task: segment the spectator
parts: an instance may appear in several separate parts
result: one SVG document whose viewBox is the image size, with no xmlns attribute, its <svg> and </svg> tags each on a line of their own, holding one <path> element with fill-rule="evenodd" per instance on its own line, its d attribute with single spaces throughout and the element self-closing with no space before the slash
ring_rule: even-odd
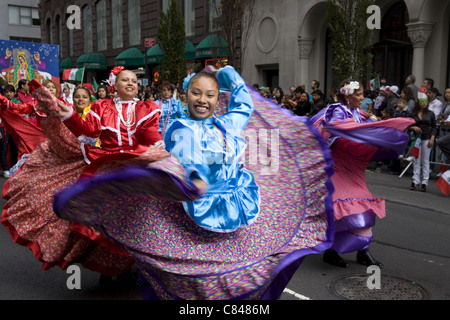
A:
<svg viewBox="0 0 450 320">
<path fill-rule="evenodd" d="M 62 100 L 67 103 L 72 104 L 73 104 L 73 89 L 67 84 L 66 84 L 63 89 Z"/>
<path fill-rule="evenodd" d="M 338 100 L 336 94 L 337 92 L 336 88 L 330 88 L 328 91 L 328 96 L 325 100 L 325 101 L 327 105 L 333 104 L 338 102 Z"/>
<path fill-rule="evenodd" d="M 434 80 L 431 78 L 425 78 L 420 89 L 419 88 L 419 92 L 422 92 L 426 94 L 429 89 L 433 87 L 434 87 Z"/>
<path fill-rule="evenodd" d="M 408 108 L 407 101 L 407 100 L 403 98 L 399 98 L 397 103 L 397 107 L 393 113 L 392 118 L 396 118 L 401 117 L 407 118 L 412 117 L 412 115 Z M 401 167 L 401 163 L 399 159 L 395 159 L 391 159 L 390 162 L 389 166 L 390 170 L 390 173 L 394 175 L 398 175 L 400 172 Z M 404 88 L 411 89 L 407 87 L 406 87 Z"/>
<path fill-rule="evenodd" d="M 429 88 L 426 94 L 427 94 L 428 100 L 429 102 L 428 109 L 434 112 L 436 122 L 439 123 L 439 117 L 441 113 L 443 108 L 443 104 L 442 103 L 437 97 L 442 95 L 441 94 L 437 88 L 433 87 Z"/>
<path fill-rule="evenodd" d="M 31 93 L 29 93 L 29 85 L 28 87 L 29 80 L 25 79 L 21 79 L 18 83 L 17 94 L 16 96 L 19 101 L 23 104 L 30 102 L 32 102 L 34 99 Z"/>
<path fill-rule="evenodd" d="M 388 93 L 386 101 L 386 106 L 385 110 L 388 115 L 391 117 L 396 107 L 398 99 L 400 96 L 399 87 L 394 85 L 386 88 Z"/>
<path fill-rule="evenodd" d="M 307 92 L 302 92 L 300 97 L 301 97 L 299 102 L 296 105 L 294 111 L 295 114 L 299 116 L 309 116 L 311 112 L 311 104 L 309 100 L 309 96 Z"/>
<path fill-rule="evenodd" d="M 423 193 L 426 191 L 429 179 L 430 171 L 430 157 L 431 151 L 434 145 L 434 141 L 436 136 L 436 119 L 435 115 L 428 107 L 429 105 L 427 96 L 421 92 L 419 92 L 419 102 L 413 110 L 413 118 L 416 122 L 410 127 L 410 131 L 412 131 L 417 135 L 421 134 L 420 141 L 420 151 L 418 157 L 413 159 L 413 172 L 414 172 L 411 185 L 410 190 L 416 190 L 420 189 Z"/>
<path fill-rule="evenodd" d="M 364 98 L 361 105 L 361 109 L 367 113 L 372 113 L 373 105 L 373 101 L 371 95 L 372 91 L 371 90 L 366 88 L 365 90 L 364 88 Z"/>
<path fill-rule="evenodd" d="M 405 80 L 406 87 L 411 89 L 413 99 L 417 102 L 417 98 L 419 89 L 415 84 L 416 78 L 414 75 L 408 75 Z"/>
<path fill-rule="evenodd" d="M 171 83 L 167 81 L 163 81 L 159 87 L 161 95 L 160 99 L 155 101 L 161 111 L 160 118 L 159 128 L 159 132 L 162 136 L 164 134 L 165 130 L 176 118 L 180 118 L 186 115 L 185 107 L 181 104 L 179 100 L 175 100 L 173 97 L 174 87 Z"/>
<path fill-rule="evenodd" d="M 284 107 L 283 101 L 284 93 L 281 87 L 275 87 L 273 90 L 273 98 L 279 106 Z M 290 110 L 292 110 L 291 108 Z"/>
<path fill-rule="evenodd" d="M 313 101 L 312 99 L 312 102 L 310 116 L 311 117 L 318 113 L 321 110 L 326 107 L 326 104 L 324 100 L 324 96 L 323 92 L 319 89 L 317 89 L 312 92 Z"/>
<path fill-rule="evenodd" d="M 110 92 L 108 86 L 102 84 L 102 85 L 99 86 L 96 93 L 96 99 L 98 100 L 105 99 L 109 98 Z"/>
<path fill-rule="evenodd" d="M 450 122 L 450 88 L 447 88 L 444 93 L 444 101 L 443 106 L 439 120 L 440 124 L 440 136 L 450 135 L 450 124 L 447 123 Z"/>
<path fill-rule="evenodd" d="M 400 97 L 407 100 L 407 103 L 408 109 L 411 113 L 417 101 L 417 98 L 414 97 L 414 95 L 413 91 L 410 86 L 407 86 L 403 88 L 400 94 Z M 417 97 L 417 94 L 416 95 Z"/>
</svg>

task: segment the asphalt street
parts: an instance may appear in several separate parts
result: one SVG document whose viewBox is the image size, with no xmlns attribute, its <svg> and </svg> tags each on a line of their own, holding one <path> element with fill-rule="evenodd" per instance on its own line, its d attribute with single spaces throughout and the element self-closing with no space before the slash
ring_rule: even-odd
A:
<svg viewBox="0 0 450 320">
<path fill-rule="evenodd" d="M 367 181 L 370 190 L 375 196 L 386 199 L 387 217 L 379 220 L 374 228 L 374 240 L 371 246 L 371 253 L 385 265 L 378 274 L 381 279 L 381 288 L 368 289 L 366 278 L 371 276 L 366 266 L 357 264 L 355 254 L 346 254 L 342 256 L 351 264 L 347 269 L 339 268 L 323 263 L 321 255 L 308 256 L 292 278 L 280 300 L 384 300 L 417 300 L 421 299 L 438 300 L 450 300 L 450 231 L 450 196 L 446 196 L 435 186 L 436 178 L 432 179 L 427 192 L 409 191 L 410 178 L 407 174 L 401 178 L 382 172 L 366 171 Z M 13 242 L 7 230 L 1 225 L 0 230 L 0 300 L 141 300 L 138 287 L 114 287 L 106 289 L 99 286 L 99 274 L 81 268 L 81 288 L 68 289 L 67 284 L 71 274 L 56 267 L 46 271 L 41 270 L 41 265 L 34 257 L 30 250 Z M 0 178 L 0 188 L 6 179 Z M 2 207 L 6 201 L 1 200 Z"/>
</svg>

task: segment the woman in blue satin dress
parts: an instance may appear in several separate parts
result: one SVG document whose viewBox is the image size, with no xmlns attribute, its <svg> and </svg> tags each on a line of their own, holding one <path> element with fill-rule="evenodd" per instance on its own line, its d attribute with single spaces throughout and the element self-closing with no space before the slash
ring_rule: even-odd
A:
<svg viewBox="0 0 450 320">
<path fill-rule="evenodd" d="M 231 232 L 243 225 L 250 225 L 258 217 L 260 201 L 259 188 L 254 179 L 253 175 L 241 165 L 240 160 L 246 146 L 246 142 L 242 134 L 254 110 L 252 99 L 241 76 L 231 67 L 226 67 L 218 71 L 217 76 L 213 73 L 201 72 L 193 76 L 185 83 L 189 116 L 178 119 L 168 128 L 165 137 L 166 149 L 176 157 L 186 169 L 187 177 L 203 192 L 202 197 L 196 200 L 182 203 L 186 212 L 199 226 L 208 230 L 218 232 Z M 219 105 L 219 91 L 231 91 L 231 98 L 228 108 L 228 112 L 221 116 L 214 116 L 215 109 Z"/>
</svg>

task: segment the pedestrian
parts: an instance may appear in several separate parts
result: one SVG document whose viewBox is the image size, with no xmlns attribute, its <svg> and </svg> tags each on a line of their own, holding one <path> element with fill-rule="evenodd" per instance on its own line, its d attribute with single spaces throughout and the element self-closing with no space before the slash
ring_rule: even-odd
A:
<svg viewBox="0 0 450 320">
<path fill-rule="evenodd" d="M 159 129 L 159 133 L 163 136 L 166 128 L 177 118 L 181 118 L 185 113 L 185 109 L 179 100 L 175 100 L 172 96 L 174 91 L 174 88 L 171 83 L 167 81 L 163 81 L 159 87 L 159 90 L 161 95 L 159 99 L 155 101 L 161 111 Z"/>
<path fill-rule="evenodd" d="M 42 262 L 42 268 L 46 270 L 56 265 L 64 269 L 77 261 L 84 267 L 100 273 L 100 284 L 111 284 L 113 276 L 118 276 L 120 281 L 130 280 L 129 274 L 135 260 L 128 254 L 95 230 L 60 219 L 53 210 L 53 198 L 56 192 L 85 178 L 117 165 L 138 162 L 140 165 L 168 157 L 168 153 L 153 145 L 163 140 L 158 132 L 159 120 L 159 108 L 153 101 L 144 102 L 133 100 L 137 92 L 137 76 L 132 72 L 116 66 L 112 72 L 118 79 L 112 83 L 117 93 L 116 99 L 103 99 L 93 103 L 84 120 L 75 110 L 73 106 L 66 105 L 36 81 L 29 82 L 39 103 L 36 108 L 48 115 L 41 120 L 41 126 L 45 132 L 46 140 L 35 149 L 17 173 L 10 178 L 10 182 L 4 192 L 7 203 L 2 215 L 2 221 L 17 243 L 30 247 L 38 260 Z M 100 138 L 101 148 L 78 140 L 83 135 L 89 138 Z M 89 100 L 90 93 L 84 88 L 76 90 L 76 95 L 87 95 L 85 100 Z M 88 103 L 75 103 L 80 107 Z"/>
<path fill-rule="evenodd" d="M 166 148 L 183 167 L 184 173 L 172 170 L 171 178 L 151 184 L 151 174 L 142 169 L 142 177 L 129 177 L 131 171 L 86 182 L 80 181 L 75 187 L 64 190 L 55 197 L 55 209 L 61 217 L 96 226 L 137 258 L 140 268 L 143 297 L 158 299 L 223 299 L 227 300 L 248 299 L 278 299 L 290 278 L 300 265 L 304 255 L 324 250 L 329 244 L 328 214 L 330 162 L 323 140 L 308 129 L 309 119 L 292 116 L 251 89 L 231 66 L 219 70 L 216 75 L 208 71 L 199 72 L 186 81 L 189 116 L 175 120 L 165 133 Z M 247 147 L 245 135 L 259 132 L 263 128 L 280 128 L 280 145 L 270 149 L 280 157 L 271 159 L 270 163 L 242 162 L 242 157 Z M 119 184 L 120 176 L 127 177 L 123 184 L 130 185 L 117 195 L 116 208 L 84 210 L 78 205 L 80 198 L 83 204 L 99 202 L 95 198 L 106 185 Z M 145 176 L 150 180 L 143 196 L 136 198 L 137 191 L 129 186 Z M 178 189 L 192 195 L 190 186 L 196 186 L 201 195 L 189 200 Z M 173 195 L 178 195 L 179 201 L 163 201 Z M 270 148 L 271 144 L 261 138 L 255 140 Z M 282 185 L 285 196 L 280 196 L 278 191 Z M 258 147 L 249 143 L 249 148 Z M 285 165 L 275 166 L 280 161 Z"/>
<path fill-rule="evenodd" d="M 366 186 L 365 170 L 370 161 L 395 157 L 402 153 L 409 139 L 408 135 L 402 131 L 414 121 L 406 118 L 394 118 L 383 121 L 374 121 L 365 113 L 361 111 L 360 106 L 364 97 L 362 84 L 357 81 L 345 80 L 341 83 L 338 97 L 340 102 L 329 106 L 312 118 L 312 122 L 319 128 L 330 145 L 334 166 L 334 174 L 332 180 L 335 191 L 333 195 L 333 202 L 335 226 L 335 234 L 333 246 L 323 254 L 324 262 L 341 267 L 346 267 L 350 265 L 338 254 L 357 251 L 357 262 L 364 265 L 382 265 L 368 250 L 373 238 L 372 228 L 375 224 L 376 218 L 384 218 L 386 214 L 384 200 L 373 196 Z"/>
<path fill-rule="evenodd" d="M 434 112 L 429 109 L 429 102 L 427 96 L 421 92 L 419 92 L 419 102 L 413 110 L 412 115 L 415 123 L 408 129 L 420 137 L 416 142 L 420 151 L 417 157 L 414 157 L 413 164 L 413 175 L 410 190 L 419 190 L 423 192 L 426 192 L 430 174 L 430 157 L 431 151 L 434 145 L 435 139 L 437 133 L 436 124 L 436 118 Z"/>
</svg>

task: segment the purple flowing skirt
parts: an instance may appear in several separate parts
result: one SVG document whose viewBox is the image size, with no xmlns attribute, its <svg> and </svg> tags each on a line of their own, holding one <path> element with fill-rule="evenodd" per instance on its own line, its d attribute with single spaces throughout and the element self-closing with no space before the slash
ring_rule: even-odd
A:
<svg viewBox="0 0 450 320">
<path fill-rule="evenodd" d="M 60 217 L 91 226 L 116 243 L 135 258 L 140 269 L 143 286 L 143 298 L 174 299 L 221 299 L 225 300 L 246 299 L 278 299 L 306 255 L 320 253 L 330 247 L 333 241 L 333 212 L 331 195 L 333 190 L 330 178 L 332 174 L 331 154 L 324 140 L 308 118 L 294 116 L 292 112 L 279 107 L 271 101 L 264 99 L 248 85 L 255 106 L 255 110 L 245 132 L 250 139 L 245 158 L 245 167 L 252 172 L 260 188 L 261 202 L 261 212 L 254 223 L 231 233 L 216 233 L 198 227 L 184 211 L 181 202 L 196 197 L 196 191 L 187 183 L 183 171 L 175 161 L 171 164 L 176 170 L 153 163 L 151 167 L 131 167 L 80 182 L 56 195 L 53 209 Z M 220 106 L 217 112 L 224 112 L 228 99 L 227 94 L 221 94 Z M 255 148 L 254 141 L 258 142 L 259 148 Z"/>
</svg>

